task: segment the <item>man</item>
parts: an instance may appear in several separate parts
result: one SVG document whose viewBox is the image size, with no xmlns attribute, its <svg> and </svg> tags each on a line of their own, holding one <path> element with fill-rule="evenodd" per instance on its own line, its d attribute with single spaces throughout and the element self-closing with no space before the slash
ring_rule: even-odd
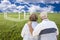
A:
<svg viewBox="0 0 60 40">
<path fill-rule="evenodd" d="M 55 22 L 49 20 L 47 16 L 47 13 L 42 12 L 40 15 L 40 17 L 42 21 L 42 22 L 38 24 L 34 30 L 33 29 L 31 25 L 31 23 L 28 23 L 30 29 L 30 33 L 31 32 L 33 36 L 39 36 L 39 39 L 37 40 L 57 40 L 57 38 L 59 34 L 59 32 L 56 24 L 55 23 Z M 50 28 L 49 32 L 48 30 L 47 30 L 49 33 L 43 33 L 42 35 L 40 34 L 42 30 L 47 29 L 49 29 Z M 56 28 L 55 33 L 53 29 L 55 28 L 55 30 Z M 52 33 L 50 33 L 50 32 L 51 32 Z"/>
</svg>

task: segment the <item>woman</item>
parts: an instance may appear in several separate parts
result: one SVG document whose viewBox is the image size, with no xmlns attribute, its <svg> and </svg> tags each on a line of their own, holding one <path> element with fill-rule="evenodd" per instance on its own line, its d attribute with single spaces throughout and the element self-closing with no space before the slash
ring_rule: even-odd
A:
<svg viewBox="0 0 60 40">
<path fill-rule="evenodd" d="M 25 24 L 22 30 L 21 35 L 23 38 L 23 40 L 37 40 L 39 38 L 37 37 L 33 37 L 29 26 L 28 27 L 28 23 L 31 23 L 31 25 L 33 29 L 32 29 L 33 31 L 36 26 L 37 26 L 38 22 L 37 24 L 38 16 L 35 14 L 31 14 L 29 18 L 29 22 Z"/>
</svg>

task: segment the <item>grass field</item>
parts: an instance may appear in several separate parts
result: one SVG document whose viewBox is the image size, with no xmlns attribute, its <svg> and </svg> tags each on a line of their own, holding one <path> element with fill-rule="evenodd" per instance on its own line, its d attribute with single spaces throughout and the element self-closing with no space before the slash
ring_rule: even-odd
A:
<svg viewBox="0 0 60 40">
<path fill-rule="evenodd" d="M 28 20 L 17 22 L 4 19 L 4 15 L 2 14 L 0 14 L 0 40 L 22 40 L 22 37 L 20 35 L 22 29 L 24 25 Z M 53 21 L 55 21 L 59 29 L 60 32 L 60 14 L 48 14 L 48 18 Z M 9 14 L 9 16 L 17 18 L 18 17 L 17 14 Z M 40 18 L 39 17 L 38 22 L 41 22 Z M 60 40 L 60 34 L 58 39 L 59 40 Z M 23 18 L 23 16 L 20 17 Z M 21 15 L 23 15 L 22 13 Z"/>
</svg>

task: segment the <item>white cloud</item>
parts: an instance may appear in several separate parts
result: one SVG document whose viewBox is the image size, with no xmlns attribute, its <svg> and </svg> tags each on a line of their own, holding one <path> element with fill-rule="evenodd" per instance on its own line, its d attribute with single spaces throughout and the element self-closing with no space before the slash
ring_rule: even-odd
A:
<svg viewBox="0 0 60 40">
<path fill-rule="evenodd" d="M 40 11 L 43 12 L 52 12 L 54 7 L 53 6 L 50 6 L 42 8 L 40 6 Z"/>
<path fill-rule="evenodd" d="M 40 10 L 40 7 L 38 6 L 33 5 L 29 8 L 29 12 L 32 13 L 38 11 L 36 10 Z"/>
<path fill-rule="evenodd" d="M 54 1 L 57 3 L 59 3 L 59 1 Z"/>
<path fill-rule="evenodd" d="M 16 0 L 16 2 L 19 2 L 17 3 L 24 1 L 22 0 Z"/>
</svg>

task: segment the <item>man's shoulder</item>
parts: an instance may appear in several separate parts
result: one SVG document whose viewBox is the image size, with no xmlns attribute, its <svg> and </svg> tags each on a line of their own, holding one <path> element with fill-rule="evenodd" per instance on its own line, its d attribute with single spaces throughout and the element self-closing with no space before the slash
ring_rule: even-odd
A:
<svg viewBox="0 0 60 40">
<path fill-rule="evenodd" d="M 25 23 L 24 27 L 27 27 L 28 25 L 29 24 Z"/>
<path fill-rule="evenodd" d="M 43 23 L 38 23 L 37 27 L 38 26 L 41 26 L 42 24 Z"/>
<path fill-rule="evenodd" d="M 55 22 L 50 20 L 51 23 L 55 23 Z"/>
<path fill-rule="evenodd" d="M 29 25 L 27 23 L 24 25 Z"/>
</svg>

